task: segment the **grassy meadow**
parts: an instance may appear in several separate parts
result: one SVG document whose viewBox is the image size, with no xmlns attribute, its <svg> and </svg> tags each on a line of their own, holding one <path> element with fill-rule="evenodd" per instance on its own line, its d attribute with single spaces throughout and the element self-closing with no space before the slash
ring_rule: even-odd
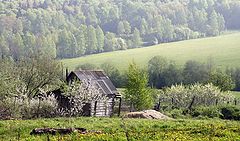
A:
<svg viewBox="0 0 240 141">
<path fill-rule="evenodd" d="M 110 118 L 86 118 L 83 117 L 79 118 L 63 118 L 49 119 L 27 120 L 16 120 L 0 121 L 0 140 L 4 141 L 11 140 L 11 141 L 18 140 L 36 141 L 41 140 L 61 141 L 66 140 L 72 141 L 79 140 L 115 140 L 123 141 L 130 140 L 158 140 L 171 141 L 180 140 L 185 141 L 189 140 L 194 141 L 208 141 L 223 140 L 227 141 L 232 140 L 240 140 L 240 122 L 232 121 L 225 121 L 216 119 L 204 120 L 170 120 L 166 121 L 162 120 L 132 119 Z M 89 130 L 98 130 L 103 132 L 99 134 L 94 133 L 82 135 L 76 133 L 69 135 L 60 136 L 60 135 L 55 136 L 49 135 L 38 135 L 34 136 L 29 134 L 33 128 L 39 128 L 42 127 L 83 127 Z"/>
<path fill-rule="evenodd" d="M 238 91 L 231 91 L 230 93 L 236 97 L 236 98 L 240 98 L 240 92 Z"/>
<path fill-rule="evenodd" d="M 240 67 L 240 32 L 234 32 L 230 34 L 221 35 L 222 36 L 197 39 L 182 41 L 170 43 L 166 43 L 154 46 L 127 50 L 111 52 L 91 55 L 86 56 L 77 58 L 69 59 L 63 59 L 62 61 L 65 66 L 72 70 L 79 65 L 85 63 L 90 63 L 94 64 L 98 66 L 105 62 L 110 62 L 114 64 L 121 70 L 125 70 L 130 62 L 133 60 L 139 65 L 143 67 L 146 66 L 149 59 L 154 56 L 159 55 L 165 57 L 170 60 L 175 61 L 177 65 L 181 66 L 188 60 L 194 60 L 204 62 L 209 58 L 213 58 L 217 66 L 221 68 L 226 67 Z"/>
</svg>

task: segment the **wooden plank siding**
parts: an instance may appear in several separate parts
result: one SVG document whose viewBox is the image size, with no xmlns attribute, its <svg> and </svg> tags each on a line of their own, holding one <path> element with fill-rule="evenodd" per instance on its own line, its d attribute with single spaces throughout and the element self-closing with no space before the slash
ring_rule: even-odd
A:
<svg viewBox="0 0 240 141">
<path fill-rule="evenodd" d="M 97 104 L 95 108 L 95 103 L 94 101 L 91 105 L 91 116 L 97 116 L 95 117 L 106 116 L 111 116 L 113 114 L 114 98 L 109 98 L 106 102 L 102 101 L 97 101 Z"/>
</svg>

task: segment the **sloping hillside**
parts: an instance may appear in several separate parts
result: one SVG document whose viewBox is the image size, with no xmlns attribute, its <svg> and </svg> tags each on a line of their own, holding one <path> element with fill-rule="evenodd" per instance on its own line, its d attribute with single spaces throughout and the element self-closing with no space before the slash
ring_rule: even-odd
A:
<svg viewBox="0 0 240 141">
<path fill-rule="evenodd" d="M 87 63 L 91 63 L 97 65 L 99 65 L 105 62 L 111 62 L 115 64 L 119 69 L 124 70 L 126 69 L 129 63 L 133 60 L 138 64 L 142 66 L 146 66 L 149 59 L 154 56 L 159 55 L 167 58 L 174 61 L 181 66 L 188 60 L 206 61 L 210 57 L 214 59 L 215 62 L 218 67 L 240 67 L 240 32 L 237 33 L 229 34 L 216 37 L 207 38 L 190 40 L 170 43 L 162 44 L 154 46 L 143 48 L 132 49 L 128 50 L 118 51 L 106 53 L 91 55 L 83 57 L 70 59 L 66 59 L 62 60 L 63 64 L 71 69 L 73 69 L 80 64 Z"/>
</svg>

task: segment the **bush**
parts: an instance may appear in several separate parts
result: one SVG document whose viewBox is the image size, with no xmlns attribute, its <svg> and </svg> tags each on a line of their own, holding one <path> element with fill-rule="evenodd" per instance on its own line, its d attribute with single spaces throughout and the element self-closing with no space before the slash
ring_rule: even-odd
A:
<svg viewBox="0 0 240 141">
<path fill-rule="evenodd" d="M 0 101 L 0 119 L 9 119 L 14 117 L 15 118 L 19 118 L 21 117 L 20 112 L 20 108 L 18 104 L 17 103 L 15 98 L 9 98 L 8 97 L 4 98 L 4 99 Z"/>
<path fill-rule="evenodd" d="M 214 106 L 206 107 L 201 106 L 199 107 L 194 108 L 192 112 L 191 113 L 192 116 L 195 117 L 199 117 L 199 116 L 211 118 L 218 118 L 222 115 L 218 107 Z"/>
<path fill-rule="evenodd" d="M 28 102 L 24 102 L 24 103 L 21 108 L 21 114 L 23 119 L 40 118 L 38 117 L 47 118 L 56 117 L 56 111 L 58 107 L 58 104 L 54 96 L 48 96 L 46 97 L 39 99 L 41 100 L 37 99 L 32 99 Z"/>
<path fill-rule="evenodd" d="M 39 104 L 39 99 L 31 98 L 33 99 L 28 99 L 13 97 L 7 97 L 2 101 L 0 103 L 0 119 L 12 119 L 10 118 L 17 119 L 21 118 L 23 119 L 27 119 L 36 118 L 40 117 L 45 118 L 55 117 L 57 108 L 58 108 L 56 98 L 55 100 L 54 96 L 48 96 L 46 97 L 41 99 Z"/>
<path fill-rule="evenodd" d="M 230 120 L 240 120 L 240 107 L 236 106 L 229 105 L 225 105 L 223 106 L 218 106 L 202 107 L 204 106 L 194 108 L 191 112 L 192 113 L 190 113 L 192 117 L 203 117 L 214 118 L 218 118 Z"/>
<path fill-rule="evenodd" d="M 184 117 L 183 112 L 181 109 L 173 109 L 170 113 L 171 117 L 174 118 L 183 118 Z"/>
<path fill-rule="evenodd" d="M 216 86 L 220 88 L 223 91 L 228 91 L 234 89 L 235 87 L 234 81 L 232 80 L 231 76 L 226 74 L 222 72 L 215 72 L 210 75 L 209 83 L 211 83 Z"/>
<path fill-rule="evenodd" d="M 221 113 L 222 113 L 221 117 L 222 119 L 235 120 L 240 120 L 240 107 L 236 106 L 224 106 L 220 108 Z"/>
</svg>

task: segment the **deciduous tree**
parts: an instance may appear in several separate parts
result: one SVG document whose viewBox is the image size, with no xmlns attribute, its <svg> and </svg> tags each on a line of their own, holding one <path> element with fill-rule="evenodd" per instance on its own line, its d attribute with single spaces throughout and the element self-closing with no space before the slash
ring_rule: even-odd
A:
<svg viewBox="0 0 240 141">
<path fill-rule="evenodd" d="M 127 83 L 125 93 L 125 97 L 131 106 L 131 110 L 142 110 L 147 109 L 152 107 L 153 101 L 150 91 L 147 86 L 148 86 L 148 76 L 146 71 L 142 70 L 133 62 L 129 65 L 129 67 L 127 73 Z"/>
</svg>

